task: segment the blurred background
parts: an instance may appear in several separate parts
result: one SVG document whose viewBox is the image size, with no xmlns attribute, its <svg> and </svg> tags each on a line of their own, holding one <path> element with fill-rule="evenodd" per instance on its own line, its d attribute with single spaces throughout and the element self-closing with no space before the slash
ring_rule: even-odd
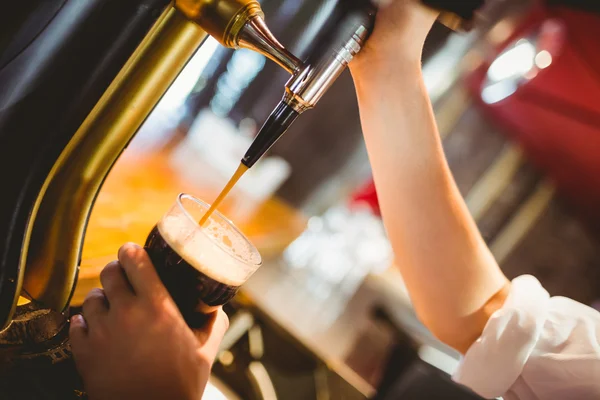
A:
<svg viewBox="0 0 600 400">
<path fill-rule="evenodd" d="M 450 385 L 446 377 L 456 365 L 458 355 L 433 339 L 415 318 L 381 222 L 362 136 L 354 87 L 349 73 L 343 74 L 315 109 L 304 114 L 262 161 L 243 178 L 222 209 L 249 236 L 265 257 L 265 266 L 250 280 L 237 302 L 230 307 L 233 333 L 217 364 L 214 373 L 242 398 L 269 398 L 260 377 L 268 376 L 279 398 L 354 398 L 320 368 L 331 370 L 367 398 L 378 388 L 382 398 L 398 389 L 409 399 L 411 390 L 424 390 L 417 382 L 424 376 L 435 376 L 447 396 Z M 563 295 L 600 309 L 600 15 L 600 6 L 594 0 L 560 1 L 504 0 L 489 2 L 474 32 L 457 34 L 437 23 L 429 37 L 423 59 L 424 75 L 451 170 L 484 237 L 508 278 L 533 273 L 553 295 Z M 95 284 L 101 259 L 114 252 L 115 243 L 127 240 L 141 241 L 179 191 L 186 190 L 210 202 L 228 180 L 255 134 L 282 96 L 287 73 L 251 50 L 226 50 L 210 37 L 201 47 L 141 129 L 111 173 L 97 201 L 88 230 L 78 293 Z M 272 32 L 300 59 L 321 27 L 326 23 L 331 2 L 318 0 L 263 0 L 262 5 Z M 264 338 L 259 353 L 266 371 L 251 370 L 258 336 Z M 396 381 L 414 382 L 397 389 Z"/>
</svg>

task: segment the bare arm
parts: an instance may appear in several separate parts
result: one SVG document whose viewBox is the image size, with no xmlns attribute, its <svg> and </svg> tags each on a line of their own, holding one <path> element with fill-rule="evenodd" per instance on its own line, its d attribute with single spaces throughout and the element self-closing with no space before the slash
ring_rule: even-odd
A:
<svg viewBox="0 0 600 400">
<path fill-rule="evenodd" d="M 509 284 L 481 237 L 456 186 L 444 156 L 430 102 L 421 76 L 420 57 L 423 41 L 435 18 L 435 14 L 407 0 L 397 0 L 392 5 L 380 12 L 375 31 L 365 51 L 351 67 L 358 95 L 362 125 L 377 189 L 384 222 L 398 261 L 399 266 L 417 313 L 426 326 L 441 340 L 464 353 L 481 333 L 490 315 L 501 306 L 506 296 Z"/>
</svg>

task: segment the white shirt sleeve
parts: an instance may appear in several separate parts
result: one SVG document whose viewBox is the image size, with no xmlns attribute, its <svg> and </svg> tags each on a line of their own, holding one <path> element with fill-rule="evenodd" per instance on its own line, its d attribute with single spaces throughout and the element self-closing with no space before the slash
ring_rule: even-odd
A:
<svg viewBox="0 0 600 400">
<path fill-rule="evenodd" d="M 502 308 L 492 315 L 480 337 L 466 353 L 453 377 L 454 380 L 470 388 L 485 398 L 502 397 L 506 400 L 600 399 L 600 312 L 570 299 L 562 297 L 551 297 L 533 276 L 522 276 L 514 280 L 509 294 Z"/>
</svg>

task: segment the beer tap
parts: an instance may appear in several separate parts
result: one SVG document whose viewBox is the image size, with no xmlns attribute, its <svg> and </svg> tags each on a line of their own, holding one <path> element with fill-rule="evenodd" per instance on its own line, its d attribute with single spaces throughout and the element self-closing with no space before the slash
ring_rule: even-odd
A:
<svg viewBox="0 0 600 400">
<path fill-rule="evenodd" d="M 288 129 L 295 120 L 304 112 L 314 107 L 332 85 L 347 67 L 354 57 L 363 47 L 374 26 L 376 7 L 368 0 L 343 0 L 337 2 L 331 14 L 331 21 L 317 38 L 305 62 L 298 68 L 294 72 L 286 85 L 283 98 L 270 115 L 252 144 L 242 159 L 242 163 L 250 169 Z"/>
<path fill-rule="evenodd" d="M 336 0 L 328 22 L 321 33 L 314 42 L 306 61 L 301 61 L 280 44 L 269 30 L 263 19 L 263 15 L 256 0 L 235 0 L 228 5 L 238 3 L 241 7 L 236 18 L 220 18 L 220 21 L 235 21 L 226 28 L 214 24 L 214 16 L 228 7 L 221 8 L 219 2 L 205 2 L 208 6 L 199 7 L 196 0 L 176 0 L 175 5 L 210 34 L 227 47 L 252 49 L 270 58 L 292 75 L 286 85 L 283 98 L 270 115 L 241 161 L 248 169 L 253 166 L 287 130 L 302 113 L 314 107 L 363 47 L 374 27 L 377 5 L 382 0 Z M 485 0 L 472 0 L 457 2 L 434 0 L 421 0 L 427 6 L 442 10 L 439 20 L 453 30 L 469 30 L 472 24 L 475 11 L 481 7 Z"/>
<path fill-rule="evenodd" d="M 300 114 L 314 107 L 327 90 L 346 68 L 355 55 L 361 50 L 373 27 L 376 8 L 369 0 L 338 0 L 331 14 L 331 21 L 317 39 L 306 61 L 302 62 L 285 48 L 274 36 L 264 22 L 264 16 L 257 0 L 240 0 L 225 2 L 212 1 L 200 2 L 193 0 L 176 0 L 174 5 L 190 19 L 199 25 L 226 47 L 251 49 L 265 55 L 292 75 L 286 86 L 283 99 L 271 114 L 243 158 L 242 163 L 250 169 L 264 154 L 287 130 Z M 226 20 L 229 25 L 222 25 Z"/>
</svg>

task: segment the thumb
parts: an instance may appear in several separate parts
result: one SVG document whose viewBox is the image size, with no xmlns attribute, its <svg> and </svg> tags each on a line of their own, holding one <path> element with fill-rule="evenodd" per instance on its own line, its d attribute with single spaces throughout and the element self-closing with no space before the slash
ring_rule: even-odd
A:
<svg viewBox="0 0 600 400">
<path fill-rule="evenodd" d="M 212 317 L 204 328 L 195 330 L 194 332 L 200 343 L 202 354 L 208 359 L 213 362 L 219 352 L 219 348 L 225 334 L 229 327 L 229 320 L 227 315 L 221 308 L 219 310 L 213 313 Z"/>
</svg>

